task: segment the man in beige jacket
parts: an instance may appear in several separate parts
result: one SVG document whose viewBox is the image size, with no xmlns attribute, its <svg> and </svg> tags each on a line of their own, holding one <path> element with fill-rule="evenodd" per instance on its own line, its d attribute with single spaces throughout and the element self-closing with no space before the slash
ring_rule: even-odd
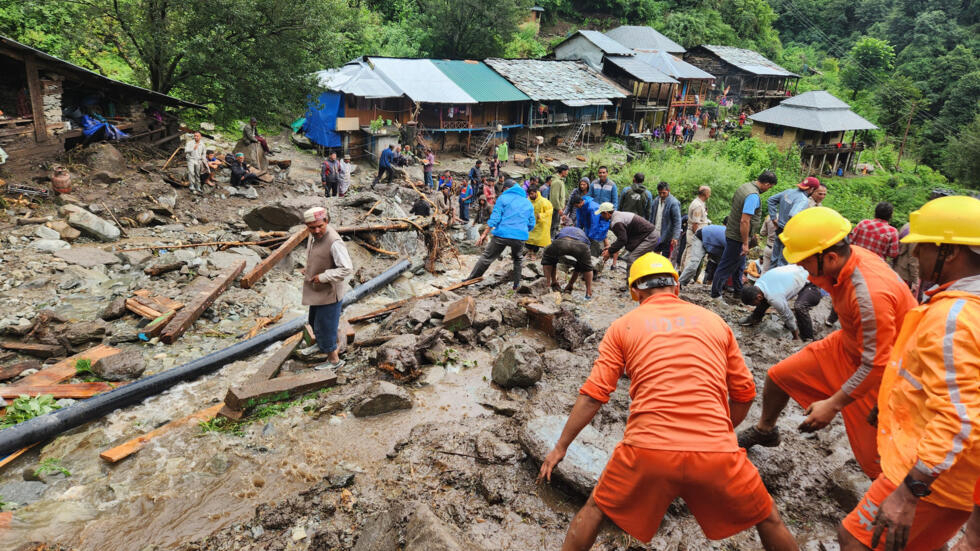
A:
<svg viewBox="0 0 980 551">
<path fill-rule="evenodd" d="M 327 356 L 327 363 L 317 366 L 316 369 L 336 369 L 345 364 L 339 357 L 338 344 L 338 329 L 343 299 L 346 289 L 346 280 L 353 272 L 352 263 L 348 252 L 340 236 L 329 224 L 329 216 L 323 207 L 314 207 L 304 212 L 304 220 L 311 234 L 307 247 L 307 260 L 301 304 L 309 306 L 309 323 L 315 334 L 319 351 Z"/>
</svg>

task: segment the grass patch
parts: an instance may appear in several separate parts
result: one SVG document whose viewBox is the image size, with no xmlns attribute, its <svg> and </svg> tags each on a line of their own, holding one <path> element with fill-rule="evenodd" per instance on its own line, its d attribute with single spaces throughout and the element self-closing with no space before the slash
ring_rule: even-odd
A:
<svg viewBox="0 0 980 551">
<path fill-rule="evenodd" d="M 291 408 L 298 405 L 303 405 L 303 412 L 310 413 L 315 410 L 315 406 L 306 404 L 306 402 L 314 401 L 322 395 L 332 391 L 332 386 L 304 394 L 292 400 L 288 400 L 289 392 L 283 392 L 263 398 L 251 399 L 246 402 L 247 415 L 241 419 L 236 421 L 221 417 L 217 417 L 209 421 L 200 422 L 199 426 L 204 433 L 211 432 L 229 433 L 238 436 L 245 436 L 244 429 L 247 425 L 257 421 L 262 421 L 272 417 L 282 415 Z"/>
<path fill-rule="evenodd" d="M 61 465 L 61 460 L 58 458 L 50 457 L 43 460 L 34 471 L 34 475 L 39 477 L 46 474 L 59 472 L 70 478 L 71 474 L 65 467 Z"/>
<path fill-rule="evenodd" d="M 11 402 L 7 407 L 6 414 L 0 422 L 0 429 L 6 428 L 41 415 L 60 409 L 52 395 L 47 394 L 34 397 L 30 397 L 23 395 Z"/>
</svg>

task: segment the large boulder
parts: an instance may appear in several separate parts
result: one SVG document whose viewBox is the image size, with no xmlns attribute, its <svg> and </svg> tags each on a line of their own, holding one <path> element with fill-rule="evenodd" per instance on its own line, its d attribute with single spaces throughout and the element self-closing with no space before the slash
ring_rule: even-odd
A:
<svg viewBox="0 0 980 551">
<path fill-rule="evenodd" d="M 244 215 L 244 221 L 252 230 L 279 231 L 285 231 L 295 226 L 303 223 L 303 212 L 310 208 L 317 206 L 324 206 L 322 199 L 316 198 L 298 198 L 285 199 L 253 209 Z"/>
<path fill-rule="evenodd" d="M 579 494 L 586 496 L 591 492 L 617 442 L 615 438 L 602 434 L 590 425 L 586 425 L 570 446 L 565 457 L 554 470 L 554 474 Z M 519 437 L 520 442 L 526 453 L 541 463 L 557 442 L 564 428 L 566 417 L 555 415 L 535 417 L 525 424 Z"/>
<path fill-rule="evenodd" d="M 110 381 L 131 381 L 140 378 L 146 367 L 144 359 L 141 353 L 137 351 L 125 351 L 101 359 L 92 366 L 92 370 L 95 374 L 104 379 Z"/>
<path fill-rule="evenodd" d="M 72 345 L 79 345 L 93 341 L 102 341 L 106 334 L 107 326 L 105 322 L 101 320 L 96 320 L 92 321 L 67 323 L 63 335 Z"/>
<path fill-rule="evenodd" d="M 91 145 L 83 151 L 83 156 L 84 162 L 90 167 L 90 178 L 105 182 L 117 181 L 122 179 L 127 167 L 126 158 L 111 144 L 102 142 Z"/>
<path fill-rule="evenodd" d="M 116 225 L 103 219 L 80 207 L 75 205 L 67 205 L 62 207 L 62 211 L 68 216 L 68 224 L 73 227 L 97 239 L 109 242 L 118 240 L 120 236 L 120 230 Z"/>
<path fill-rule="evenodd" d="M 418 504 L 406 528 L 405 535 L 405 551 L 460 551 L 464 549 L 477 550 L 473 545 L 462 546 L 459 542 L 454 530 L 437 517 L 426 504 Z"/>
<path fill-rule="evenodd" d="M 268 160 L 262 148 L 261 144 L 247 142 L 243 139 L 239 139 L 234 148 L 233 153 L 243 153 L 245 160 L 249 166 L 255 167 L 258 171 L 264 171 L 268 170 Z"/>
<path fill-rule="evenodd" d="M 566 350 L 580 350 L 588 338 L 595 334 L 595 329 L 584 319 L 576 315 L 572 308 L 563 305 L 560 312 L 554 318 L 553 326 L 554 328 L 554 337 L 559 346 Z"/>
<path fill-rule="evenodd" d="M 535 350 L 527 345 L 520 344 L 508 346 L 494 361 L 492 371 L 492 380 L 503 388 L 522 387 L 528 387 L 533 385 L 541 379 L 542 373 L 542 360 Z"/>
<path fill-rule="evenodd" d="M 386 381 L 377 381 L 369 386 L 362 394 L 357 405 L 351 410 L 356 417 L 368 417 L 402 409 L 410 409 L 413 404 L 411 395 L 403 388 Z"/>
<path fill-rule="evenodd" d="M 396 337 L 379 346 L 374 357 L 375 365 L 384 370 L 396 375 L 407 376 L 414 376 L 419 366 L 418 358 L 416 354 L 417 340 L 416 334 L 405 334 Z"/>
</svg>

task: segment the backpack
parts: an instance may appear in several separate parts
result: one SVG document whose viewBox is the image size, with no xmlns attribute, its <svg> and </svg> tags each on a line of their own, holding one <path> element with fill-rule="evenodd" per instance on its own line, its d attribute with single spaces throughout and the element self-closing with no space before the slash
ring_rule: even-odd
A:
<svg viewBox="0 0 980 551">
<path fill-rule="evenodd" d="M 651 206 L 645 191 L 638 191 L 632 186 L 626 190 L 620 203 L 619 211 L 634 213 L 644 218 L 648 215 Z"/>
</svg>

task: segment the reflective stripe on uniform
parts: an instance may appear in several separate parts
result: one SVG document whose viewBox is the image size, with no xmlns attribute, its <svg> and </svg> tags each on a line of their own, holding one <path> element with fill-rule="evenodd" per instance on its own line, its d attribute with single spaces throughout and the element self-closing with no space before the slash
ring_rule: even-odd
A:
<svg viewBox="0 0 980 551">
<path fill-rule="evenodd" d="M 932 473 L 936 475 L 950 468 L 958 455 L 963 449 L 963 442 L 969 435 L 972 429 L 972 424 L 965 406 L 962 401 L 959 388 L 956 382 L 956 366 L 954 360 L 954 339 L 956 331 L 958 317 L 965 304 L 966 300 L 960 299 L 955 302 L 948 313 L 943 340 L 943 359 L 945 370 L 945 378 L 950 398 L 961 424 L 961 430 L 954 436 L 952 446 L 945 459 L 933 469 Z"/>
<path fill-rule="evenodd" d="M 857 370 L 844 384 L 841 390 L 846 394 L 850 395 L 865 379 L 872 370 L 874 361 L 877 355 L 877 320 L 871 295 L 866 281 L 860 269 L 855 267 L 851 275 L 851 281 L 860 313 L 862 332 L 862 345 L 861 362 Z"/>
</svg>

